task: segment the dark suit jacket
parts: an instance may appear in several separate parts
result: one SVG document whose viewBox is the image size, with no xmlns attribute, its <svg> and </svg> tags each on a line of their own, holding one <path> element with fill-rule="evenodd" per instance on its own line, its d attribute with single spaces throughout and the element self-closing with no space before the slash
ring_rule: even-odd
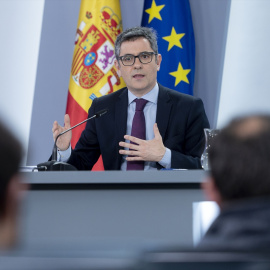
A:
<svg viewBox="0 0 270 270">
<path fill-rule="evenodd" d="M 172 151 L 171 168 L 181 168 L 192 169 L 201 168 L 200 159 L 204 146 L 204 128 L 209 128 L 208 120 L 201 99 L 186 95 L 159 85 L 159 90 L 156 121 L 165 146 Z M 89 110 L 89 117 L 101 110 L 107 108 L 108 112 L 101 117 L 88 121 L 85 129 L 82 133 L 80 138 L 68 162 L 80 170 L 91 170 L 101 153 L 103 160 L 104 170 L 120 170 L 122 157 L 119 153 L 119 142 L 124 140 L 124 136 L 126 132 L 127 119 L 128 91 L 126 87 L 113 93 L 93 100 L 92 105 Z M 159 164 L 157 168 L 162 168 Z"/>
</svg>

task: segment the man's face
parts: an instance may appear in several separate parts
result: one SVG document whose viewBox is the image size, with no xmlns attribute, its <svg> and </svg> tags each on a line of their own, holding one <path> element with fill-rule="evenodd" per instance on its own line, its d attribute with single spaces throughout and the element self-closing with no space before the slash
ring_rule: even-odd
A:
<svg viewBox="0 0 270 270">
<path fill-rule="evenodd" d="M 131 66 L 124 66 L 120 59 L 119 62 L 115 61 L 115 65 L 117 69 L 120 77 L 122 76 L 128 88 L 132 93 L 138 97 L 142 96 L 149 92 L 155 85 L 157 80 L 157 71 L 159 70 L 160 66 L 161 59 L 161 55 L 157 55 L 157 62 L 154 54 L 151 62 L 147 64 L 142 64 L 138 58 L 135 58 L 135 63 Z M 143 52 L 153 52 L 153 51 L 148 40 L 144 38 L 139 38 L 132 41 L 126 41 L 121 44 L 120 53 L 120 57 L 129 54 L 136 56 Z"/>
</svg>

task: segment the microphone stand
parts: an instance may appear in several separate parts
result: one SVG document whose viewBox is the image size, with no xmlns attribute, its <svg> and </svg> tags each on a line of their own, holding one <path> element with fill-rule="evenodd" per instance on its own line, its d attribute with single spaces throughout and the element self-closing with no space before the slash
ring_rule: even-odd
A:
<svg viewBox="0 0 270 270">
<path fill-rule="evenodd" d="M 64 171 L 69 170 L 67 171 L 73 170 L 77 170 L 74 166 L 65 162 L 63 162 L 57 161 L 57 146 L 56 144 L 59 137 L 75 128 L 80 125 L 94 118 L 98 118 L 108 112 L 108 109 L 103 109 L 92 116 L 79 123 L 72 127 L 58 134 L 55 140 L 52 152 L 52 157 L 50 161 L 45 162 L 38 164 L 37 163 L 37 167 L 38 171 Z"/>
</svg>

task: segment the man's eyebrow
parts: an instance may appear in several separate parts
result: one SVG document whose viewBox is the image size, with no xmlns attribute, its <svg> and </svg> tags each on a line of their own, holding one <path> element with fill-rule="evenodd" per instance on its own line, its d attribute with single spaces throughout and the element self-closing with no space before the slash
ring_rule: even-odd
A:
<svg viewBox="0 0 270 270">
<path fill-rule="evenodd" d="M 147 51 L 143 51 L 138 54 L 136 55 L 139 55 L 143 53 L 153 53 L 148 51 Z M 127 54 L 122 55 L 124 56 L 128 55 L 137 56 L 131 53 L 127 53 Z"/>
</svg>

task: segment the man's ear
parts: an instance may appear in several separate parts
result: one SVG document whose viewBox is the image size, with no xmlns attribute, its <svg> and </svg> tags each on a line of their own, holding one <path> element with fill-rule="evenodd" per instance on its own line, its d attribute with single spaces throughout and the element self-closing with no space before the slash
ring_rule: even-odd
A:
<svg viewBox="0 0 270 270">
<path fill-rule="evenodd" d="M 114 64 L 116 68 L 118 76 L 121 77 L 121 72 L 119 63 L 116 58 L 114 61 Z"/>
<path fill-rule="evenodd" d="M 15 174 L 10 180 L 7 189 L 7 198 L 6 196 L 7 202 L 7 210 L 9 214 L 18 214 L 16 213 L 18 210 L 18 206 L 22 198 L 24 192 L 29 189 L 28 184 L 22 183 L 21 181 L 21 177 L 19 174 Z"/>
<path fill-rule="evenodd" d="M 14 210 L 16 207 L 17 209 L 17 205 L 19 198 L 19 194 L 20 186 L 19 179 L 18 175 L 14 175 L 10 180 L 7 187 L 7 195 L 6 197 L 7 201 L 6 205 L 7 209 L 7 211 L 10 215 Z"/>
<path fill-rule="evenodd" d="M 214 201 L 220 206 L 221 206 L 222 200 L 221 194 L 220 193 L 216 186 L 215 182 L 213 178 L 209 176 L 209 177 L 206 178 L 205 182 L 202 183 L 201 186 L 208 200 Z"/>
<path fill-rule="evenodd" d="M 160 69 L 160 65 L 161 65 L 162 58 L 161 54 L 158 54 L 157 57 L 157 62 L 156 60 L 157 64 L 157 71 L 161 70 Z"/>
</svg>

